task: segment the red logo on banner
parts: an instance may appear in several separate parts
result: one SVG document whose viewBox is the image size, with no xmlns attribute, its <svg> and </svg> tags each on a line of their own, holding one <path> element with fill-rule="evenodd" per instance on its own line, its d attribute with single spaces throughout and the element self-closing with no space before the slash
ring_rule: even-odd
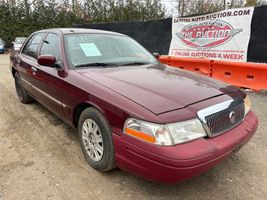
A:
<svg viewBox="0 0 267 200">
<path fill-rule="evenodd" d="M 234 28 L 228 23 L 224 21 L 220 20 L 215 20 L 217 21 L 200 22 L 202 23 L 195 24 L 191 24 L 184 27 L 181 32 L 177 33 L 176 34 L 184 44 L 190 47 L 197 48 L 211 48 L 219 46 L 226 43 L 231 40 L 234 36 L 243 31 L 243 29 L 239 28 Z"/>
</svg>

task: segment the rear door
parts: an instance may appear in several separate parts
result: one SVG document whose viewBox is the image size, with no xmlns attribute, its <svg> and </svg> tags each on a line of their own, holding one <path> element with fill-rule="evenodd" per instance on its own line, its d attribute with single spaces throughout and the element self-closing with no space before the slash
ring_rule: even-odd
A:
<svg viewBox="0 0 267 200">
<path fill-rule="evenodd" d="M 24 87 L 28 92 L 34 96 L 36 95 L 36 92 L 31 86 L 33 82 L 33 78 L 35 74 L 35 67 L 37 63 L 37 54 L 38 48 L 40 44 L 46 33 L 44 32 L 40 32 L 32 35 L 28 40 L 21 51 L 20 55 L 18 56 L 17 67 L 20 76 Z"/>
</svg>

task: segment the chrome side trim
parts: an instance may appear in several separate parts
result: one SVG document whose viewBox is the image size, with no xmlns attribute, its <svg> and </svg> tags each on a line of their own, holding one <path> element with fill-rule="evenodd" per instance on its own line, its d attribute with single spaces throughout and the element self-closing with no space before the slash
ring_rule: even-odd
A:
<svg viewBox="0 0 267 200">
<path fill-rule="evenodd" d="M 62 103 L 63 102 L 61 102 L 50 95 L 36 87 L 37 86 L 32 85 L 33 89 L 34 89 L 40 93 L 48 98 L 54 102 L 60 105 L 61 107 Z"/>
<path fill-rule="evenodd" d="M 230 100 L 217 104 L 214 105 L 203 109 L 197 112 L 197 115 L 203 126 L 206 132 L 209 137 L 214 137 L 219 135 L 235 127 L 241 123 L 244 119 L 239 123 L 235 124 L 234 126 L 229 129 L 215 135 L 212 135 L 212 134 L 205 118 L 205 117 L 213 114 L 230 108 L 240 104 L 245 102 L 244 101 L 241 97 L 240 99 L 235 99 Z"/>
<path fill-rule="evenodd" d="M 40 93 L 51 100 L 52 101 L 61 106 L 62 106 L 62 102 L 61 102 L 47 93 L 37 87 L 33 85 L 29 82 L 26 80 L 22 78 L 21 79 L 21 80 L 30 85 L 31 85 L 32 88 L 36 90 L 36 91 Z"/>
<path fill-rule="evenodd" d="M 28 85 L 31 86 L 31 83 L 24 79 L 25 78 L 20 77 L 20 79 Z"/>
</svg>

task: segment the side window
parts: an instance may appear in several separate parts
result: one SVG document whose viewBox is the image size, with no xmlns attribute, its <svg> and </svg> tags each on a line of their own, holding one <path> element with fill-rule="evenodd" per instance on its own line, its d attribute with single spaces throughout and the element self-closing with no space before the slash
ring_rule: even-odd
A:
<svg viewBox="0 0 267 200">
<path fill-rule="evenodd" d="M 45 35 L 45 33 L 38 33 L 34 35 L 27 41 L 27 42 L 24 47 L 22 51 L 22 53 L 34 58 L 37 58 L 37 50 L 40 43 Z"/>
<path fill-rule="evenodd" d="M 59 36 L 55 34 L 51 33 L 49 33 L 45 39 L 42 46 L 40 51 L 40 55 L 45 55 L 47 54 L 55 56 L 56 60 L 58 61 L 60 60 L 60 56 L 59 41 Z"/>
</svg>

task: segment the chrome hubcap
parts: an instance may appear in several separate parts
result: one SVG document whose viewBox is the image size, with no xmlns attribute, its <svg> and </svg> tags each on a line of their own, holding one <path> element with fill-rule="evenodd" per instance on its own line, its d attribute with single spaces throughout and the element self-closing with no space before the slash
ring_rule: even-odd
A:
<svg viewBox="0 0 267 200">
<path fill-rule="evenodd" d="M 96 161 L 96 162 L 101 160 L 103 156 L 103 141 L 101 132 L 98 126 L 94 120 L 90 119 L 86 119 L 83 123 L 82 130 L 82 138 L 83 144 L 89 157 L 94 161 Z"/>
</svg>

